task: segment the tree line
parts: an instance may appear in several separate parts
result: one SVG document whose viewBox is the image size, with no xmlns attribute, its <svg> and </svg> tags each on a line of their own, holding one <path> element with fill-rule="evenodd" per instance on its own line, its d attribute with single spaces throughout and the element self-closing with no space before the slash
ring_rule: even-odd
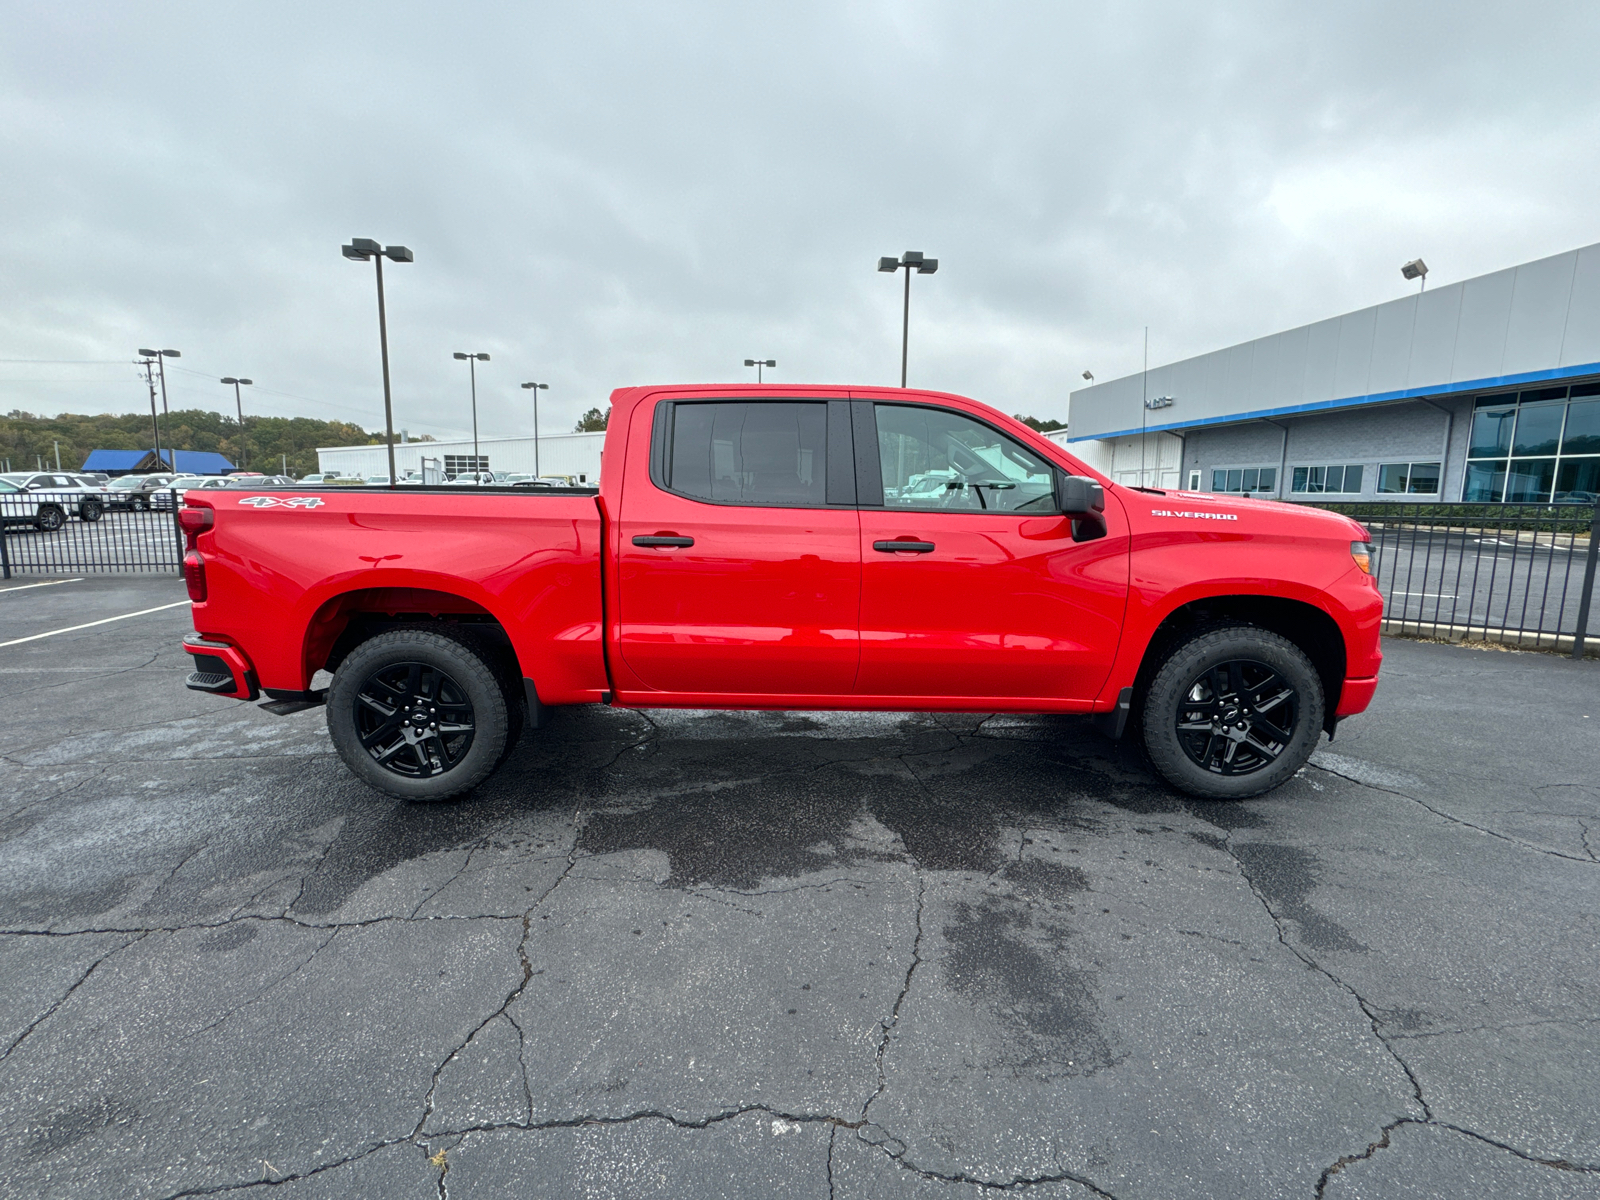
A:
<svg viewBox="0 0 1600 1200">
<path fill-rule="evenodd" d="M 269 473 L 281 472 L 286 459 L 289 472 L 298 477 L 317 470 L 316 446 L 384 444 L 383 434 L 370 432 L 353 423 L 298 417 L 246 417 L 241 444 L 239 421 L 235 417 L 196 409 L 171 411 L 161 421 L 163 450 L 217 451 L 237 466 Z M 92 449 L 152 450 L 152 425 L 148 414 L 42 416 L 15 410 L 0 418 L 0 459 L 9 460 L 12 471 L 54 469 L 58 442 L 62 469 L 79 470 Z"/>
</svg>

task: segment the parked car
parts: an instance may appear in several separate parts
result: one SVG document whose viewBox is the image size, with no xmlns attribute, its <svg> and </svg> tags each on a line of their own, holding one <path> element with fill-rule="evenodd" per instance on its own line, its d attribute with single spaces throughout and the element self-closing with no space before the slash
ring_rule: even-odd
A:
<svg viewBox="0 0 1600 1200">
<path fill-rule="evenodd" d="M 374 788 L 414 801 L 449 799 L 478 786 L 507 756 L 525 727 L 541 728 L 552 706 L 1080 713 L 1113 738 L 1135 728 L 1157 772 L 1176 789 L 1213 800 L 1255 797 L 1290 779 L 1338 722 L 1367 709 L 1377 685 L 1382 607 L 1368 531 L 1349 517 L 1298 505 L 1118 485 L 1018 420 L 962 396 L 902 389 L 721 387 L 631 387 L 614 392 L 602 490 L 510 488 L 492 494 L 413 490 L 370 501 L 359 491 L 278 492 L 270 504 L 191 490 L 181 515 L 193 619 L 191 688 L 233 698 L 325 702 L 331 742 L 353 774 Z M 935 469 L 954 472 L 944 496 L 931 503 L 888 493 Z M 333 672 L 328 690 L 312 689 L 320 670 Z"/>
<path fill-rule="evenodd" d="M 27 491 L 5 476 L 0 476 L 0 524 L 7 526 L 27 526 L 43 531 L 56 531 L 68 522 L 67 510 L 60 502 Z"/>
<path fill-rule="evenodd" d="M 94 481 L 63 472 L 36 472 L 32 473 L 10 473 L 0 476 L 24 492 L 38 494 L 59 506 L 64 513 L 70 513 L 85 521 L 98 521 L 108 505 L 107 490 Z"/>
<path fill-rule="evenodd" d="M 334 476 L 321 473 L 313 473 L 305 476 L 298 482 L 309 485 L 320 484 L 330 481 Z"/>
<path fill-rule="evenodd" d="M 113 480 L 107 491 L 108 506 L 112 508 L 146 510 L 153 507 L 152 497 L 170 487 L 178 477 L 168 472 L 148 475 L 129 475 Z"/>
</svg>

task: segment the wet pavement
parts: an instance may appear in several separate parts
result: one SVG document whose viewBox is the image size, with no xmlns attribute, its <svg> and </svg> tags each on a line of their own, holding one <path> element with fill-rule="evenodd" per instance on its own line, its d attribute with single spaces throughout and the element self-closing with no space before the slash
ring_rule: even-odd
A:
<svg viewBox="0 0 1600 1200">
<path fill-rule="evenodd" d="M 1391 641 L 1377 702 L 1274 796 L 1237 805 L 1185 801 L 1073 718 L 563 711 L 469 801 L 407 808 L 356 784 L 331 753 L 320 709 L 284 717 L 185 691 L 182 606 L 0 649 L 0 1052 L 0 1195 L 125 1198 L 255 1191 L 275 1196 L 976 1197 L 1004 1188 L 1042 1197 L 1600 1197 L 1600 664 Z M 0 594 L 0 642 L 182 600 L 175 581 L 125 578 Z"/>
</svg>

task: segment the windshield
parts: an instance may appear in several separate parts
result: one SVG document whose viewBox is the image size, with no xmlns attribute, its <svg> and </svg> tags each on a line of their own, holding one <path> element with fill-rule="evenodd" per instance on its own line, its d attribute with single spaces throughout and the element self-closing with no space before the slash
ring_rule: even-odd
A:
<svg viewBox="0 0 1600 1200">
<path fill-rule="evenodd" d="M 20 486 L 25 483 L 30 476 L 26 474 L 18 473 L 9 473 L 0 475 L 0 479 L 12 484 Z"/>
<path fill-rule="evenodd" d="M 142 477 L 136 476 L 125 476 L 116 479 L 111 482 L 110 486 L 116 488 L 130 488 L 137 487 L 142 481 Z"/>
</svg>

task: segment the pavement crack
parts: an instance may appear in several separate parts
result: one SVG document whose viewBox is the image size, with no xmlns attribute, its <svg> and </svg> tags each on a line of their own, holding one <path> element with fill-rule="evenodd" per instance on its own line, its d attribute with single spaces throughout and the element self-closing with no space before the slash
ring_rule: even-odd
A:
<svg viewBox="0 0 1600 1200">
<path fill-rule="evenodd" d="M 1479 825 L 1438 808 L 1415 796 L 1338 771 L 1320 763 L 1312 762 L 1307 765 L 1325 773 L 1361 786 L 1411 801 L 1439 818 L 1524 849 L 1574 862 L 1591 863 L 1599 861 L 1585 839 L 1584 845 L 1586 857 L 1542 846 Z"/>
<path fill-rule="evenodd" d="M 85 983 L 103 963 L 122 950 L 142 939 L 145 934 L 141 932 L 120 945 L 113 947 L 90 964 L 83 973 L 61 996 L 14 1038 L 10 1044 L 0 1056 L 0 1062 L 4 1062 L 35 1030 L 61 1008 L 79 987 Z"/>
<path fill-rule="evenodd" d="M 188 1037 L 194 1037 L 219 1026 L 238 1013 L 259 1002 L 285 982 L 296 975 L 306 967 L 337 937 L 340 930 L 336 927 L 314 947 L 310 954 L 292 968 L 265 984 L 247 1000 L 232 1007 L 213 1021 L 193 1031 Z"/>
<path fill-rule="evenodd" d="M 379 1151 L 408 1142 L 409 1138 L 395 1138 L 376 1143 L 357 1153 L 303 1171 L 279 1174 L 279 1178 L 188 1189 L 169 1194 L 162 1200 L 185 1200 L 192 1197 L 218 1195 L 255 1189 L 271 1188 L 315 1177 L 355 1163 Z"/>
<path fill-rule="evenodd" d="M 875 1064 L 878 1077 L 878 1087 L 862 1106 L 861 1119 L 865 1123 L 871 1106 L 887 1088 L 886 1066 L 885 1062 L 890 1041 L 900 1018 L 901 1010 L 912 985 L 914 975 L 921 962 L 921 948 L 923 937 L 923 919 L 925 903 L 925 880 L 919 869 L 917 876 L 917 894 L 915 912 L 915 930 L 910 960 L 898 995 L 893 1006 L 888 1020 L 882 1027 L 882 1034 L 875 1055 Z"/>
</svg>

